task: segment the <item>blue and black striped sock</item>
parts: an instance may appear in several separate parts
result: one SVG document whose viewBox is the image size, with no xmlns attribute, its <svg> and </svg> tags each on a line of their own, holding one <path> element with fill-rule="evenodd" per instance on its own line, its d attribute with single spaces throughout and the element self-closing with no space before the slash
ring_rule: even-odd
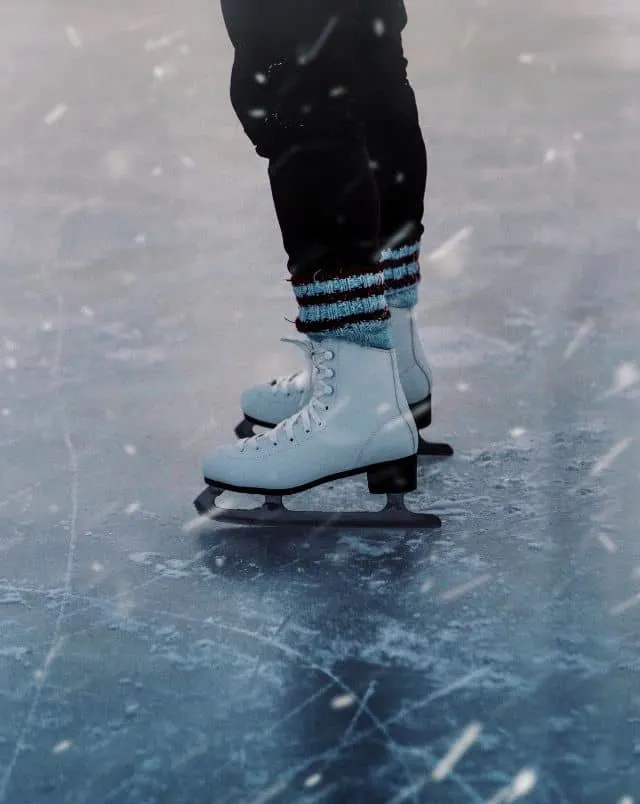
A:
<svg viewBox="0 0 640 804">
<path fill-rule="evenodd" d="M 413 308 L 418 302 L 418 284 L 420 280 L 419 253 L 420 248 L 419 242 L 391 249 L 384 249 L 380 252 L 379 263 L 384 274 L 386 299 L 389 307 Z"/>
<path fill-rule="evenodd" d="M 374 266 L 344 269 L 330 278 L 308 281 L 293 279 L 292 284 L 300 308 L 296 324 L 298 331 L 306 334 L 312 341 L 327 337 L 344 339 L 365 346 L 384 349 L 392 348 L 389 326 L 390 315 L 385 294 L 384 274 L 381 268 Z"/>
</svg>

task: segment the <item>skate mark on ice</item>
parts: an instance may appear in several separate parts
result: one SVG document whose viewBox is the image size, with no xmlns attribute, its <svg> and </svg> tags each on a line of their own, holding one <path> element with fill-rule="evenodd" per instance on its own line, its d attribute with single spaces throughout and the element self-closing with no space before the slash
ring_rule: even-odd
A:
<svg viewBox="0 0 640 804">
<path fill-rule="evenodd" d="M 64 640 L 60 637 L 66 610 L 71 598 L 71 586 L 78 532 L 77 527 L 79 504 L 79 479 L 78 456 L 72 439 L 67 405 L 60 387 L 60 370 L 64 341 L 64 301 L 60 290 L 54 291 L 56 297 L 60 324 L 58 328 L 55 355 L 51 372 L 54 392 L 58 402 L 63 432 L 63 439 L 67 454 L 69 471 L 71 475 L 69 494 L 71 508 L 69 534 L 65 566 L 63 593 L 49 646 L 43 667 L 36 675 L 36 686 L 29 709 L 17 736 L 13 751 L 0 782 L 0 802 L 4 802 L 10 785 L 14 770 L 27 744 L 27 739 L 31 731 L 37 710 L 41 700 L 43 690 L 48 680 L 51 666 Z"/>
</svg>

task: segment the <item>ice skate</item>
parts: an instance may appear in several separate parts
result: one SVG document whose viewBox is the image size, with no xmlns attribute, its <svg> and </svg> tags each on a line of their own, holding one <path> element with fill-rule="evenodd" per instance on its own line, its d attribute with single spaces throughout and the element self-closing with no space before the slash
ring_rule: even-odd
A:
<svg viewBox="0 0 640 804">
<path fill-rule="evenodd" d="M 415 423 L 401 388 L 395 351 L 361 346 L 345 340 L 327 338 L 318 343 L 305 343 L 308 359 L 307 401 L 302 407 L 267 432 L 215 450 L 205 457 L 203 470 L 207 488 L 194 503 L 199 513 L 219 520 L 244 524 L 299 525 L 337 527 L 439 527 L 440 519 L 432 514 L 412 512 L 404 506 L 403 495 L 416 489 L 418 435 Z M 282 498 L 333 480 L 366 473 L 370 493 L 387 495 L 387 505 L 378 512 L 292 512 L 283 505 Z M 225 509 L 216 506 L 216 499 L 226 490 L 263 495 L 267 498 L 261 508 L 251 510 Z"/>
<path fill-rule="evenodd" d="M 431 425 L 431 406 L 433 379 L 417 330 L 411 310 L 406 308 L 392 308 L 390 321 L 392 338 L 397 357 L 400 380 L 418 431 Z M 303 370 L 284 376 L 280 376 L 268 383 L 256 385 L 246 390 L 241 396 L 241 407 L 245 418 L 235 427 L 235 434 L 241 439 L 254 435 L 254 426 L 272 428 L 298 411 L 309 401 L 311 391 L 309 358 Z M 454 450 L 447 444 L 428 442 L 419 436 L 418 455 L 451 456 Z M 304 347 L 299 341 L 283 339 L 296 345 Z"/>
</svg>

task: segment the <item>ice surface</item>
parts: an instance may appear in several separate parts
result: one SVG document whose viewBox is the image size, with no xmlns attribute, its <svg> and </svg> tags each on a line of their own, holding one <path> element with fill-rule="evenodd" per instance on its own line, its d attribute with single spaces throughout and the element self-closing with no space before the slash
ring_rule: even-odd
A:
<svg viewBox="0 0 640 804">
<path fill-rule="evenodd" d="M 457 447 L 453 460 L 425 463 L 411 508 L 430 508 L 445 521 L 439 533 L 296 533 L 194 526 L 193 498 L 201 490 L 200 457 L 207 447 L 232 437 L 239 394 L 247 383 L 295 368 L 296 354 L 278 343 L 294 311 L 265 174 L 229 108 L 227 84 L 231 55 L 215 0 L 5 1 L 0 9 L 2 126 L 0 140 L 0 803 L 33 804 L 308 802 L 579 802 L 587 804 L 640 801 L 640 495 L 640 313 L 640 159 L 640 14 L 635 1 L 411 0 L 406 47 L 430 151 L 430 175 L 419 326 L 436 371 L 433 434 Z M 294 505 L 350 509 L 372 505 L 360 483 L 347 482 L 302 496 Z"/>
</svg>

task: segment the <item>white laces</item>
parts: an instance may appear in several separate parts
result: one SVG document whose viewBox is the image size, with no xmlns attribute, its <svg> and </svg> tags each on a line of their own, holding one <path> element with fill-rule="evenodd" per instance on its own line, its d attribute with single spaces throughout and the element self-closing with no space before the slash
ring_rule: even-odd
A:
<svg viewBox="0 0 640 804">
<path fill-rule="evenodd" d="M 295 441 L 295 427 L 302 424 L 305 434 L 310 433 L 313 426 L 320 427 L 324 425 L 323 415 L 328 408 L 322 398 L 333 394 L 334 388 L 324 381 L 335 376 L 334 370 L 326 366 L 325 362 L 334 358 L 334 352 L 320 344 L 290 339 L 281 340 L 292 343 L 303 349 L 308 356 L 312 364 L 311 377 L 312 395 L 308 403 L 297 413 L 281 422 L 274 428 L 266 433 L 257 435 L 240 441 L 238 445 L 241 452 L 251 447 L 258 450 L 265 439 L 269 439 L 273 445 L 277 446 L 280 438 L 285 437 L 291 442 Z"/>
</svg>

